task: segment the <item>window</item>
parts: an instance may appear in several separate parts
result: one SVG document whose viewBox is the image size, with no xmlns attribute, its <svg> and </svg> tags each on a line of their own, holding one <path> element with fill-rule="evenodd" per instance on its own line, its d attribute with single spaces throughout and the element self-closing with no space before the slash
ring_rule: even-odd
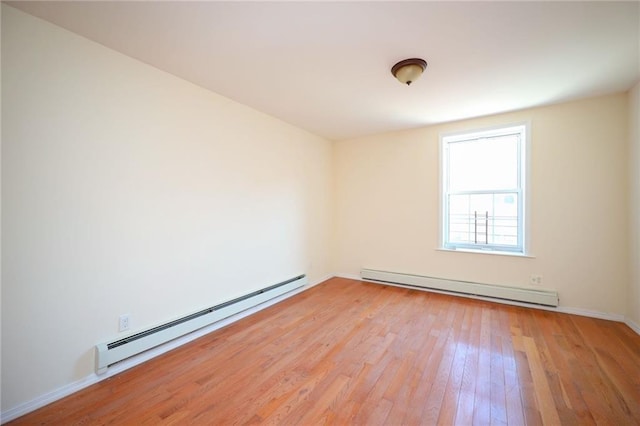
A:
<svg viewBox="0 0 640 426">
<path fill-rule="evenodd" d="M 522 124 L 488 130 L 445 135 L 441 136 L 442 222 L 442 247 L 448 249 L 483 250 L 497 252 L 525 253 L 525 180 L 527 125 Z"/>
</svg>

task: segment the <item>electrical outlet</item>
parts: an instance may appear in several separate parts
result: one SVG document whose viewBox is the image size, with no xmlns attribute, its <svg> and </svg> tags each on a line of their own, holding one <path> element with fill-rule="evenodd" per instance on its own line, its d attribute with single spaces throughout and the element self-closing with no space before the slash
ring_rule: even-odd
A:
<svg viewBox="0 0 640 426">
<path fill-rule="evenodd" d="M 128 330 L 130 327 L 130 315 L 128 314 L 124 314 L 119 317 L 119 331 L 122 332 Z"/>
<path fill-rule="evenodd" d="M 532 274 L 531 273 L 530 280 L 530 284 L 535 285 L 541 285 L 542 283 L 542 275 Z"/>
</svg>

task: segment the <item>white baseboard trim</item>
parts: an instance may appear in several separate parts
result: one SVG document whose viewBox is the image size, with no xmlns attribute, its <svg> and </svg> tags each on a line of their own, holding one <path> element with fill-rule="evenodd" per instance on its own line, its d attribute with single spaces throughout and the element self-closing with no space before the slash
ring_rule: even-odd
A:
<svg viewBox="0 0 640 426">
<path fill-rule="evenodd" d="M 558 306 L 555 310 L 558 312 L 563 313 L 582 316 L 613 321 L 620 322 L 624 322 L 625 318 L 623 315 L 587 310 L 580 308 L 567 307 L 563 306 Z"/>
<path fill-rule="evenodd" d="M 336 276 L 333 274 L 329 274 L 319 279 L 318 280 L 308 284 L 305 288 L 306 289 L 308 289 L 324 282 Z"/>
<path fill-rule="evenodd" d="M 625 318 L 625 324 L 628 326 L 639 335 L 640 335 L 640 325 L 636 323 L 629 318 Z"/>
<path fill-rule="evenodd" d="M 5 411 L 0 414 L 0 420 L 2 424 L 13 420 L 28 413 L 65 397 L 94 384 L 103 379 L 105 379 L 117 373 L 115 367 L 113 371 L 101 376 L 93 373 L 86 377 L 42 395 L 32 400 Z"/>
<path fill-rule="evenodd" d="M 305 286 L 294 290 L 217 322 L 154 348 L 116 364 L 109 368 L 106 373 L 99 375 L 93 373 L 79 380 L 63 386 L 17 406 L 0 413 L 0 423 L 3 424 L 65 397 L 149 360 L 210 333 L 286 299 L 309 289 L 333 277 L 332 273 L 319 280 L 309 283 Z"/>
<path fill-rule="evenodd" d="M 364 281 L 363 280 L 360 275 L 355 274 L 343 273 L 337 273 L 333 275 L 335 277 L 348 279 L 360 281 Z"/>
</svg>

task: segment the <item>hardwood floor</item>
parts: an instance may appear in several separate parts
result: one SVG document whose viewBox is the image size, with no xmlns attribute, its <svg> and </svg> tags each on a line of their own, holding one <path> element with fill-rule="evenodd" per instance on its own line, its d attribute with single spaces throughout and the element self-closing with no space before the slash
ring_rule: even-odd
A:
<svg viewBox="0 0 640 426">
<path fill-rule="evenodd" d="M 305 292 L 10 423 L 17 424 L 274 424 L 461 425 L 510 424 L 515 425 L 602 424 L 617 425 L 640 424 L 640 337 L 622 323 L 497 304 L 438 294 L 335 278 Z"/>
</svg>

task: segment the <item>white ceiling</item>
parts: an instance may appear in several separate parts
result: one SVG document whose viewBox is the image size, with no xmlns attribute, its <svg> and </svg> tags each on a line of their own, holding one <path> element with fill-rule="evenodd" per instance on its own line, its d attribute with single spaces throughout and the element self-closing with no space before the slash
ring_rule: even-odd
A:
<svg viewBox="0 0 640 426">
<path fill-rule="evenodd" d="M 208 89 L 327 138 L 335 140 L 491 114 L 603 94 L 626 91 L 640 79 L 640 2 L 239 2 L 44 2 L 8 2 L 13 6 Z M 401 85 L 389 73 L 394 62 L 410 57 L 421 57 L 430 64 L 422 78 L 409 87 Z"/>
</svg>

